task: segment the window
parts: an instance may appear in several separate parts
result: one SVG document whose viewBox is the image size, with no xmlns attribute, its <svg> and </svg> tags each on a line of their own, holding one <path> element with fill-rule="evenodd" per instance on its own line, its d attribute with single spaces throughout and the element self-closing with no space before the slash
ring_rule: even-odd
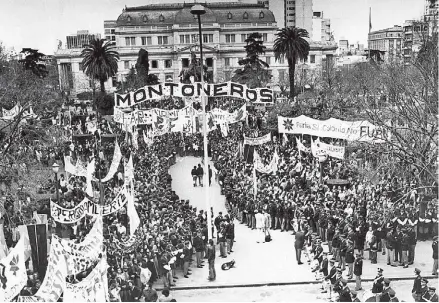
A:
<svg viewBox="0 0 439 303">
<path fill-rule="evenodd" d="M 229 19 L 232 19 L 232 15 L 230 11 L 227 15 L 228 20 Z"/>
<path fill-rule="evenodd" d="M 79 62 L 79 70 L 82 71 L 83 70 L 83 66 L 82 62 Z"/>
<path fill-rule="evenodd" d="M 241 34 L 241 42 L 245 42 L 245 41 L 247 38 L 247 34 Z"/>
<path fill-rule="evenodd" d="M 163 45 L 168 44 L 168 36 L 158 36 L 158 43 L 159 45 Z"/>
<path fill-rule="evenodd" d="M 165 61 L 165 68 L 171 68 L 172 66 L 172 60 L 168 59 L 166 60 Z"/>
<path fill-rule="evenodd" d="M 117 85 L 117 77 L 116 76 L 112 76 L 112 87 L 116 87 Z"/>
<path fill-rule="evenodd" d="M 203 34 L 203 43 L 213 43 L 213 34 Z"/>
<path fill-rule="evenodd" d="M 271 63 L 271 57 L 267 56 L 266 58 L 266 62 L 269 66 Z"/>
<path fill-rule="evenodd" d="M 129 61 L 124 61 L 124 69 L 129 69 Z"/>
<path fill-rule="evenodd" d="M 280 64 L 284 64 L 285 61 L 284 57 L 280 57 L 278 61 L 279 63 Z"/>
<path fill-rule="evenodd" d="M 207 67 L 213 67 L 213 58 L 208 58 L 207 57 L 206 62 Z"/>
<path fill-rule="evenodd" d="M 187 58 L 183 58 L 182 61 L 182 67 L 185 68 L 189 67 L 189 59 Z"/>
<path fill-rule="evenodd" d="M 147 45 L 152 45 L 152 37 L 148 36 L 150 37 L 147 37 Z"/>
<path fill-rule="evenodd" d="M 165 19 L 163 15 L 161 14 L 159 17 L 159 22 L 164 22 Z"/>
<path fill-rule="evenodd" d="M 235 41 L 235 34 L 226 34 L 226 43 L 234 43 Z"/>
<path fill-rule="evenodd" d="M 147 16 L 145 14 L 143 17 L 143 21 L 145 24 L 148 20 Z"/>
<path fill-rule="evenodd" d="M 310 63 L 315 63 L 315 55 L 310 55 Z"/>
<path fill-rule="evenodd" d="M 126 46 L 135 46 L 136 44 L 136 38 L 134 37 L 125 37 Z"/>
<path fill-rule="evenodd" d="M 248 19 L 248 14 L 246 11 L 243 15 L 243 19 Z"/>
<path fill-rule="evenodd" d="M 261 11 L 259 14 L 259 18 L 262 19 L 264 18 L 264 13 Z"/>
<path fill-rule="evenodd" d="M 230 58 L 224 58 L 224 65 L 227 67 L 231 66 L 230 65 Z"/>
<path fill-rule="evenodd" d="M 281 70 L 277 71 L 279 72 L 279 78 L 278 76 L 279 81 L 283 81 L 285 78 L 285 70 Z"/>
<path fill-rule="evenodd" d="M 111 34 L 114 35 L 115 33 L 115 29 L 111 29 Z"/>
<path fill-rule="evenodd" d="M 198 43 L 198 34 L 192 34 L 191 37 L 192 43 Z"/>
<path fill-rule="evenodd" d="M 268 40 L 268 34 L 267 33 L 263 33 L 262 36 L 262 38 L 263 42 L 267 42 Z"/>
<path fill-rule="evenodd" d="M 141 37 L 142 45 L 147 45 L 147 39 L 146 38 L 148 37 Z"/>
<path fill-rule="evenodd" d="M 111 41 L 116 41 L 116 37 L 114 36 L 112 36 L 111 39 Z"/>
<path fill-rule="evenodd" d="M 171 73 L 167 74 L 165 74 L 165 82 L 173 82 L 173 76 L 175 76 Z"/>
<path fill-rule="evenodd" d="M 185 42 L 185 36 L 184 35 L 180 35 L 180 41 L 179 39 L 180 43 L 180 44 L 184 44 Z"/>
<path fill-rule="evenodd" d="M 158 68 L 158 61 L 156 60 L 152 60 L 151 63 L 151 68 L 155 69 Z"/>
<path fill-rule="evenodd" d="M 131 21 L 131 17 L 129 15 L 127 18 L 127 22 L 130 23 Z"/>
</svg>

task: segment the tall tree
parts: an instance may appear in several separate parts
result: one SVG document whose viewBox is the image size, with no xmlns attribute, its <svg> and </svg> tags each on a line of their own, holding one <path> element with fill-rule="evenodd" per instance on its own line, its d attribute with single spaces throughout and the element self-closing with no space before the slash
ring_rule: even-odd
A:
<svg viewBox="0 0 439 303">
<path fill-rule="evenodd" d="M 25 69 L 30 70 L 36 75 L 41 78 L 42 78 L 46 77 L 49 73 L 49 72 L 46 68 L 47 61 L 49 61 L 46 55 L 42 53 L 41 53 L 36 49 L 27 48 L 23 48 L 21 52 L 21 53 L 25 55 L 25 58 L 18 61 L 24 65 Z"/>
<path fill-rule="evenodd" d="M 274 43 L 273 49 L 275 55 L 275 59 L 279 61 L 282 58 L 286 58 L 288 63 L 289 69 L 290 91 L 290 98 L 293 98 L 295 89 L 294 83 L 295 67 L 299 60 L 305 60 L 308 56 L 310 48 L 308 41 L 304 38 L 309 38 L 309 33 L 305 29 L 293 27 L 288 27 L 280 30 L 276 35 L 277 37 Z"/>
<path fill-rule="evenodd" d="M 101 92 L 104 93 L 105 91 L 105 83 L 109 78 L 113 76 L 117 73 L 118 67 L 117 63 L 119 59 L 119 53 L 115 49 L 115 47 L 113 43 L 104 39 L 92 39 L 89 44 L 86 44 L 81 52 L 83 69 L 84 73 L 93 80 L 95 79 L 99 80 Z"/>
<path fill-rule="evenodd" d="M 269 70 L 267 70 L 269 64 L 259 58 L 259 56 L 265 54 L 266 47 L 263 45 L 262 34 L 256 32 L 249 35 L 245 41 L 246 43 L 245 49 L 247 54 L 246 58 L 241 59 L 237 62 L 242 68 L 236 70 L 234 75 L 231 80 L 238 83 L 245 84 L 252 88 L 260 87 L 264 87 L 269 82 L 272 77 Z"/>
</svg>

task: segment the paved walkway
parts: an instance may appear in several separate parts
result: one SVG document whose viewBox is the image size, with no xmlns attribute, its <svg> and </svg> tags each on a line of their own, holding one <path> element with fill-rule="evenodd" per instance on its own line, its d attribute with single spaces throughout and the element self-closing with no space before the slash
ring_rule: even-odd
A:
<svg viewBox="0 0 439 303">
<path fill-rule="evenodd" d="M 315 283 L 315 278 L 308 264 L 298 265 L 295 260 L 294 245 L 294 237 L 291 233 L 276 231 L 271 232 L 273 241 L 269 243 L 256 243 L 263 239 L 263 234 L 248 228 L 235 220 L 236 241 L 233 248 L 234 252 L 227 258 L 219 258 L 219 251 L 216 260 L 217 279 L 213 282 L 207 281 L 208 272 L 207 265 L 203 269 L 193 268 L 190 279 L 185 279 L 179 274 L 176 289 L 212 287 L 224 287 L 244 285 L 288 284 L 305 283 Z M 379 254 L 378 259 L 378 264 L 371 264 L 367 257 L 366 251 L 363 271 L 363 279 L 374 279 L 378 267 L 384 268 L 384 276 L 392 279 L 409 278 L 414 276 L 414 267 L 421 268 L 423 276 L 430 276 L 433 263 L 431 241 L 417 243 L 416 250 L 415 264 L 406 269 L 399 267 L 393 267 L 387 266 L 385 256 Z M 173 178 L 172 186 L 181 199 L 189 199 L 191 204 L 199 209 L 205 209 L 205 187 L 193 187 L 192 180 L 190 173 L 192 168 L 200 163 L 202 158 L 186 157 L 177 159 L 177 163 L 169 170 Z M 220 188 L 213 177 L 209 195 L 215 216 L 221 211 L 225 213 L 225 197 L 220 194 Z M 222 263 L 227 262 L 233 259 L 236 261 L 236 267 L 228 271 L 222 271 L 220 267 Z"/>
</svg>

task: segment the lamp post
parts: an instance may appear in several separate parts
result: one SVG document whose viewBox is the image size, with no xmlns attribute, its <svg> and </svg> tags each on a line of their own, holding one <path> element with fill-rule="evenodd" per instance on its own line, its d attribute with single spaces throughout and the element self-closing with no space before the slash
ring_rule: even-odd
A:
<svg viewBox="0 0 439 303">
<path fill-rule="evenodd" d="M 60 201 L 59 198 L 59 194 L 58 177 L 59 165 L 55 162 L 52 167 L 52 169 L 55 175 L 55 182 L 56 196 L 57 202 L 59 205 Z"/>
<path fill-rule="evenodd" d="M 207 219 L 208 239 L 212 239 L 212 226 L 210 210 L 209 189 L 208 178 L 209 174 L 208 165 L 208 152 L 207 129 L 206 101 L 204 94 L 204 67 L 203 60 L 202 35 L 201 20 L 200 16 L 206 13 L 205 8 L 199 4 L 195 4 L 191 9 L 191 14 L 197 16 L 198 22 L 199 37 L 200 51 L 200 68 L 201 84 L 202 88 L 201 90 L 200 97 L 202 102 L 203 118 L 203 132 L 204 154 L 204 178 L 203 182 L 205 187 L 205 201 L 206 205 Z"/>
</svg>

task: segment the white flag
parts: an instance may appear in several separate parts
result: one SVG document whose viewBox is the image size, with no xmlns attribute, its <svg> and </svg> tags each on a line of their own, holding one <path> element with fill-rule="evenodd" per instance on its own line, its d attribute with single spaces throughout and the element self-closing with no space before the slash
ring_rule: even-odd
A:
<svg viewBox="0 0 439 303">
<path fill-rule="evenodd" d="M 127 214 L 129 219 L 130 227 L 130 234 L 133 235 L 140 224 L 140 219 L 138 215 L 137 211 L 134 204 L 134 198 L 131 194 L 127 193 L 127 200 L 128 198 L 127 207 Z"/>
</svg>

